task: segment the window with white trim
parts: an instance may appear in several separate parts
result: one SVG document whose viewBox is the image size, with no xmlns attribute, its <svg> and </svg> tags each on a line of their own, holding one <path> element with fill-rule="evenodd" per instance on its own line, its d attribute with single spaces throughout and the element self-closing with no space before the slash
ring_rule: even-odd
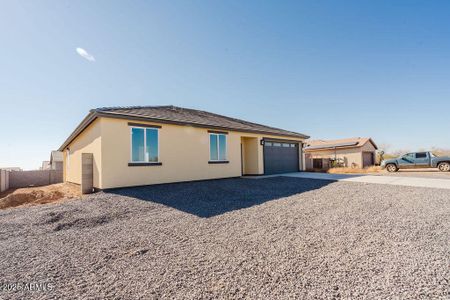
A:
<svg viewBox="0 0 450 300">
<path fill-rule="evenodd" d="M 136 163 L 144 163 L 159 162 L 159 153 L 158 128 L 131 127 L 131 162 Z"/>
<path fill-rule="evenodd" d="M 226 134 L 212 133 L 210 133 L 210 161 L 226 161 L 227 159 L 227 138 Z"/>
</svg>

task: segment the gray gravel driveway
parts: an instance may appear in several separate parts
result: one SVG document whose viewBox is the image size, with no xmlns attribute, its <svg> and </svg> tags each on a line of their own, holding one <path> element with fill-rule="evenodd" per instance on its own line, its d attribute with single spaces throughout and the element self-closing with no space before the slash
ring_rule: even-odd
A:
<svg viewBox="0 0 450 300">
<path fill-rule="evenodd" d="M 168 299 L 231 298 L 266 299 L 298 298 L 303 299 L 365 299 L 369 298 L 420 299 L 448 299 L 450 295 L 450 198 L 448 190 L 327 181 L 281 177 L 258 179 L 233 179 L 173 184 L 118 190 L 94 194 L 83 199 L 26 208 L 16 208 L 0 211 L 0 277 L 3 283 L 26 282 L 51 283 L 52 291 L 16 292 L 0 291 L 0 299 L 60 299 L 67 298 L 90 299 Z"/>
</svg>

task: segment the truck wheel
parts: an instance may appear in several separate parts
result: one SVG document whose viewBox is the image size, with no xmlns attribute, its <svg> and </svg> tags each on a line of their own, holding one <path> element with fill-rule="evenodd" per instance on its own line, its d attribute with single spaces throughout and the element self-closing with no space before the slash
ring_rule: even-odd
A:
<svg viewBox="0 0 450 300">
<path fill-rule="evenodd" d="M 438 165 L 438 169 L 442 172 L 446 172 L 450 171 L 450 163 L 446 162 L 443 162 Z"/>
<path fill-rule="evenodd" d="M 398 170 L 397 166 L 394 164 L 388 164 L 386 167 L 387 171 L 390 172 L 397 172 Z"/>
</svg>

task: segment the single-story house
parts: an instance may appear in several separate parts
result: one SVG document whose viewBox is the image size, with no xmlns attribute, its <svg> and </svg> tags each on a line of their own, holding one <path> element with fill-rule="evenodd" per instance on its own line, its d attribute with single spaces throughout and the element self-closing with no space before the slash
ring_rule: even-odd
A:
<svg viewBox="0 0 450 300">
<path fill-rule="evenodd" d="M 43 161 L 40 168 L 38 169 L 41 170 L 50 170 L 51 168 L 50 161 Z"/>
<path fill-rule="evenodd" d="M 213 179 L 251 175 L 273 174 L 303 170 L 303 141 L 309 137 L 303 134 L 258 124 L 203 111 L 172 106 L 138 106 L 134 107 L 100 108 L 92 110 L 88 114 L 58 150 L 63 152 L 64 166 L 64 181 L 80 184 L 89 175 L 95 189 L 102 189 L 208 179 Z M 92 163 L 92 172 L 82 172 L 82 156 Z"/>
<path fill-rule="evenodd" d="M 354 167 L 354 168 L 371 166 L 375 164 L 375 153 L 377 149 L 377 146 L 371 138 L 352 138 L 333 140 L 316 140 L 306 141 L 306 147 L 304 148 L 305 158 L 305 166 L 306 170 L 326 170 L 334 166 L 349 167 Z"/>
<path fill-rule="evenodd" d="M 51 151 L 50 158 L 50 160 L 48 161 L 43 161 L 40 170 L 57 170 L 61 171 L 63 168 L 63 153 L 59 151 Z"/>
<path fill-rule="evenodd" d="M 63 168 L 63 154 L 61 151 L 57 151 L 53 150 L 55 151 L 51 151 L 50 160 L 50 169 L 53 170 L 62 170 Z"/>
</svg>

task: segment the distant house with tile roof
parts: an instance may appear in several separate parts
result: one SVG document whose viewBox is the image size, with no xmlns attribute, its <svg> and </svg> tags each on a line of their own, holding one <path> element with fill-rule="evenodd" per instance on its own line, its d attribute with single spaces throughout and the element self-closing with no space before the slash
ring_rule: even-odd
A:
<svg viewBox="0 0 450 300">
<path fill-rule="evenodd" d="M 358 138 L 351 138 L 332 140 L 309 140 L 305 142 L 306 146 L 304 149 L 305 155 L 305 166 L 306 170 L 327 170 L 333 166 L 352 167 L 364 168 L 375 164 L 375 153 L 378 148 L 374 141 L 370 138 L 356 137 Z"/>
</svg>

